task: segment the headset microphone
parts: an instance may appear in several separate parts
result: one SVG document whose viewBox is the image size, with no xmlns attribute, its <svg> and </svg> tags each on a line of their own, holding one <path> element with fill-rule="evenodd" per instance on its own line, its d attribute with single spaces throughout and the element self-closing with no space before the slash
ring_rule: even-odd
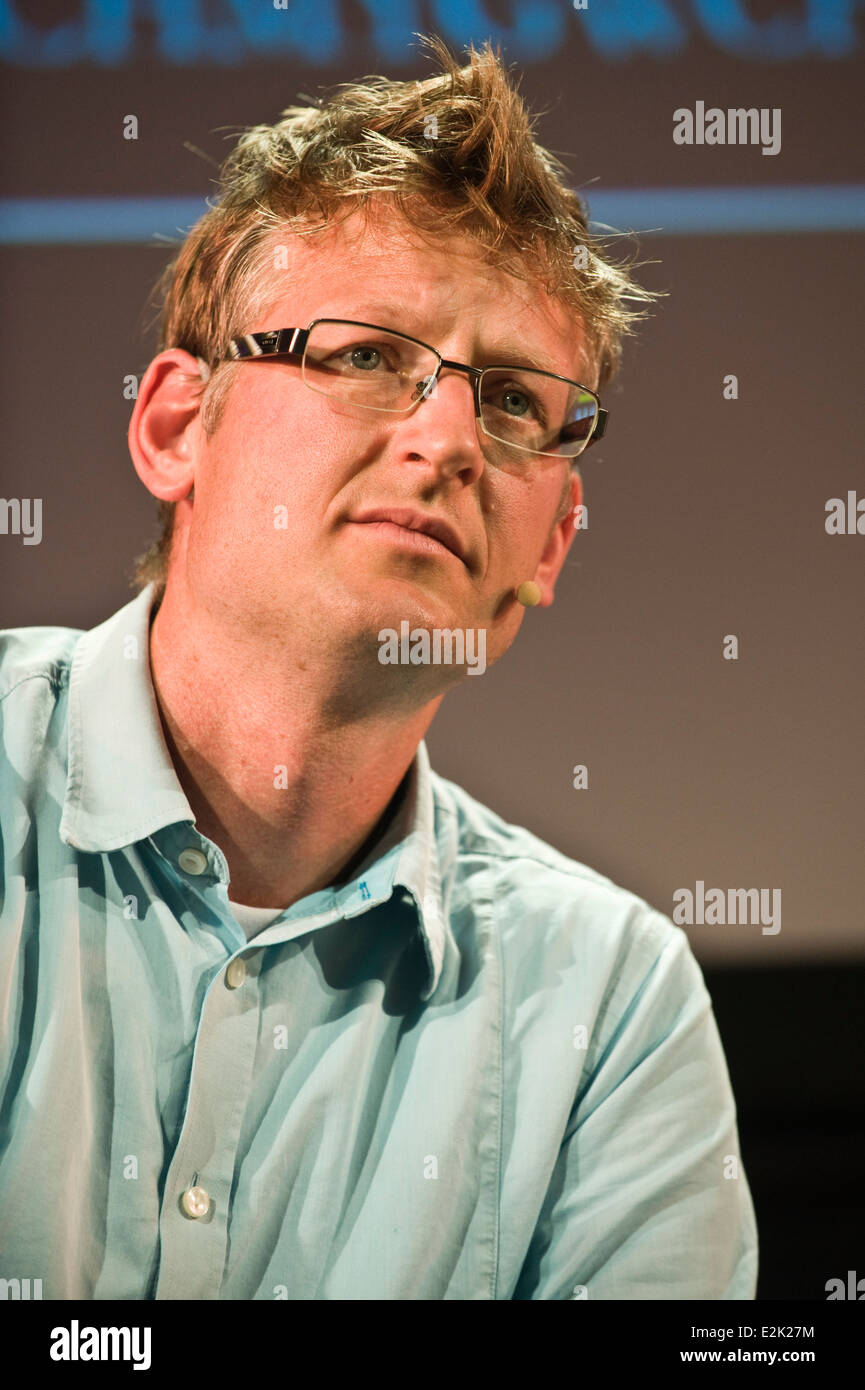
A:
<svg viewBox="0 0 865 1390">
<path fill-rule="evenodd" d="M 518 602 L 525 607 L 532 607 L 538 605 L 542 596 L 540 587 L 533 581 L 524 581 L 519 586 L 516 592 L 516 597 Z"/>
</svg>

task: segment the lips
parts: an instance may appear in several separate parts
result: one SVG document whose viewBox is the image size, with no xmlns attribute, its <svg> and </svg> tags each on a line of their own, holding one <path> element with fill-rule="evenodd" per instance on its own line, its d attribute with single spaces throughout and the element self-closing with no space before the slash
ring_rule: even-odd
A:
<svg viewBox="0 0 865 1390">
<path fill-rule="evenodd" d="M 409 508 L 391 507 L 368 509 L 349 519 L 355 523 L 389 522 L 413 531 L 417 531 L 427 535 L 438 541 L 468 566 L 468 556 L 467 549 L 459 534 L 451 524 L 442 518 L 422 513 Z"/>
</svg>

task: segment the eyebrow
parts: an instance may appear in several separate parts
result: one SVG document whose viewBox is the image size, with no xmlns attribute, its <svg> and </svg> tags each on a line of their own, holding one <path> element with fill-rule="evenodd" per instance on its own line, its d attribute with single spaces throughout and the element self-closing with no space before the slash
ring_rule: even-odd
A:
<svg viewBox="0 0 865 1390">
<path fill-rule="evenodd" d="M 506 341 L 498 348 L 483 355 L 489 364 L 498 363 L 509 366 L 543 370 L 570 380 L 575 380 L 542 353 L 530 358 L 521 347 Z M 363 319 L 368 315 L 384 315 L 384 321 L 378 325 L 383 327 L 393 327 L 395 331 L 403 331 L 395 326 L 405 317 L 411 319 L 416 312 L 410 308 L 382 302 L 362 301 L 346 317 Z M 315 317 L 342 317 L 331 310 Z M 374 324 L 375 318 L 365 320 Z M 408 335 L 416 338 L 415 332 Z"/>
</svg>

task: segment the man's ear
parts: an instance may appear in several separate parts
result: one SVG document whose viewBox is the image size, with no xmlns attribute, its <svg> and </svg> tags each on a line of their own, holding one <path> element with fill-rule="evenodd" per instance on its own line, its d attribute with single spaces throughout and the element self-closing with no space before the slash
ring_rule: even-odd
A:
<svg viewBox="0 0 865 1390">
<path fill-rule="evenodd" d="M 168 502 L 176 502 L 188 496 L 194 483 L 198 441 L 200 434 L 199 409 L 203 386 L 202 370 L 197 358 L 180 349 L 169 349 L 157 355 L 150 364 L 141 382 L 129 425 L 128 438 L 130 452 L 138 476 L 153 496 Z"/>
<path fill-rule="evenodd" d="M 550 535 L 533 578 L 541 590 L 540 606 L 549 606 L 553 604 L 555 584 L 576 533 L 574 522 L 577 508 L 582 502 L 582 481 L 578 468 L 572 467 L 563 489 L 562 497 Z"/>
</svg>

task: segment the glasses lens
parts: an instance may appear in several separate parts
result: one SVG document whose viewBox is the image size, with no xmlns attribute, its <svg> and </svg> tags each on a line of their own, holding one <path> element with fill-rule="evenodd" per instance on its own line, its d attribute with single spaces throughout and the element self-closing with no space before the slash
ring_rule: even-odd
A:
<svg viewBox="0 0 865 1390">
<path fill-rule="evenodd" d="M 323 320 L 313 326 L 308 339 L 302 367 L 304 381 L 312 389 L 326 395 L 369 408 L 390 411 L 405 411 L 423 394 L 438 366 L 438 358 L 427 349 L 397 334 L 347 321 Z"/>
<path fill-rule="evenodd" d="M 483 428 L 493 438 L 533 452 L 574 458 L 582 452 L 592 435 L 598 411 L 597 399 L 583 388 L 539 371 L 514 369 L 493 368 L 485 370 L 481 383 L 481 411 Z"/>
</svg>

